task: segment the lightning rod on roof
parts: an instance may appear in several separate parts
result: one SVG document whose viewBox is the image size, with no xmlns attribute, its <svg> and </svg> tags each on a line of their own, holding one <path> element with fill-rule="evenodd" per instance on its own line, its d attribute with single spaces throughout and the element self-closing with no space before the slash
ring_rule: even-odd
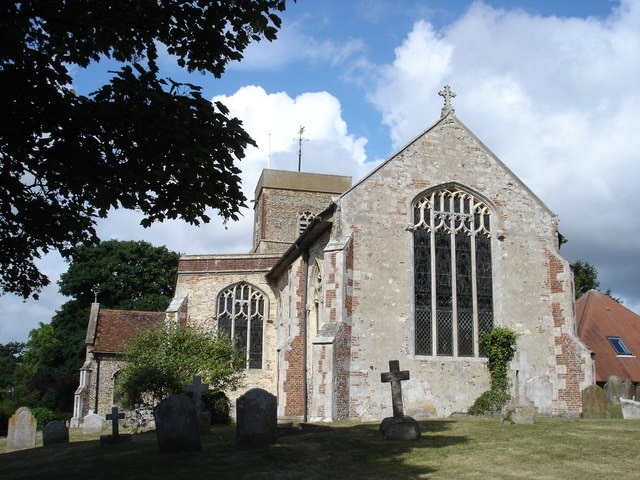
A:
<svg viewBox="0 0 640 480">
<path fill-rule="evenodd" d="M 302 146 L 302 141 L 305 140 L 302 136 L 305 130 L 305 127 L 301 125 L 298 134 L 298 172 L 302 171 L 301 170 L 301 166 Z"/>
</svg>

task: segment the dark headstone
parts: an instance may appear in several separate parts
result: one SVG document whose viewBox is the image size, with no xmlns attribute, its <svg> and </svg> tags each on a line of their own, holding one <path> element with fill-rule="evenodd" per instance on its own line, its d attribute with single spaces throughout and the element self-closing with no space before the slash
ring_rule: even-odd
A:
<svg viewBox="0 0 640 480">
<path fill-rule="evenodd" d="M 399 371 L 399 360 L 391 360 L 389 364 L 390 371 L 381 374 L 381 382 L 391 384 L 393 417 L 388 417 L 383 420 L 380 425 L 380 432 L 385 439 L 389 439 L 412 440 L 420 437 L 420 429 L 416 420 L 409 416 L 404 416 L 401 383 L 401 381 L 410 379 L 409 371 Z"/>
<path fill-rule="evenodd" d="M 67 426 L 61 421 L 57 420 L 53 420 L 46 425 L 42 430 L 43 442 L 43 446 L 60 443 L 69 443 L 69 430 Z"/>
<path fill-rule="evenodd" d="M 6 452 L 9 452 L 26 449 L 35 448 L 37 421 L 28 407 L 19 407 L 8 422 L 8 431 Z"/>
<path fill-rule="evenodd" d="M 237 441 L 241 444 L 258 445 L 263 444 L 274 443 L 277 439 L 278 432 L 277 419 L 277 401 L 276 396 L 263 389 L 257 388 L 252 388 L 236 400 L 237 430 Z"/>
<path fill-rule="evenodd" d="M 188 398 L 182 395 L 172 395 L 161 402 L 154 409 L 154 414 L 158 444 L 160 452 L 167 452 L 200 451 L 201 447 L 196 408 L 193 402 Z"/>
<path fill-rule="evenodd" d="M 590 385 L 582 391 L 582 417 L 585 418 L 600 419 L 608 417 L 607 406 L 607 394 L 605 390 L 596 385 Z"/>
</svg>

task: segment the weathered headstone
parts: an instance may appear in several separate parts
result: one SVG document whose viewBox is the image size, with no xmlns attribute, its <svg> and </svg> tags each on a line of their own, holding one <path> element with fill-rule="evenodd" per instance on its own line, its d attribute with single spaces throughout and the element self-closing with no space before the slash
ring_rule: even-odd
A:
<svg viewBox="0 0 640 480">
<path fill-rule="evenodd" d="M 399 371 L 399 360 L 390 360 L 389 365 L 390 371 L 381 374 L 381 382 L 391 384 L 392 401 L 393 417 L 386 417 L 381 423 L 379 428 L 382 435 L 385 439 L 397 439 L 412 440 L 420 437 L 420 429 L 416 420 L 409 416 L 404 415 L 401 384 L 402 380 L 410 380 L 410 375 L 409 371 Z"/>
<path fill-rule="evenodd" d="M 182 395 L 173 395 L 160 402 L 154 409 L 154 414 L 156 429 L 156 434 L 160 452 L 168 452 L 201 451 L 201 445 L 198 426 L 196 409 L 194 403 L 188 398 Z"/>
<path fill-rule="evenodd" d="M 208 391 L 210 385 L 201 383 L 201 376 L 194 376 L 191 384 L 186 385 L 185 391 L 192 394 L 192 401 L 194 402 L 198 419 L 199 430 L 201 434 L 210 433 L 211 419 L 211 413 L 207 411 L 202 411 L 201 397 L 202 393 Z"/>
<path fill-rule="evenodd" d="M 65 423 L 61 421 L 57 420 L 53 420 L 44 427 L 42 431 L 43 442 L 43 446 L 61 443 L 69 443 L 69 430 Z"/>
<path fill-rule="evenodd" d="M 619 376 L 612 375 L 607 378 L 607 381 L 604 388 L 607 393 L 609 403 L 613 405 L 619 405 L 620 403 L 619 399 L 623 394 L 623 385 Z"/>
<path fill-rule="evenodd" d="M 622 388 L 623 391 L 621 397 L 625 399 L 633 400 L 635 387 L 632 381 L 628 379 L 622 383 Z"/>
<path fill-rule="evenodd" d="M 538 409 L 532 401 L 526 398 L 522 398 L 517 396 L 510 400 L 508 404 L 504 408 L 502 414 L 502 423 L 521 424 L 535 424 L 537 419 Z"/>
<path fill-rule="evenodd" d="M 622 414 L 620 398 L 623 394 L 623 385 L 621 380 L 617 375 L 612 375 L 607 378 L 604 388 L 607 394 L 608 403 L 607 401 L 608 418 L 622 418 Z"/>
<path fill-rule="evenodd" d="M 106 415 L 106 419 L 111 421 L 112 429 L 112 435 L 101 435 L 100 440 L 101 445 L 107 445 L 127 442 L 131 441 L 131 434 L 123 434 L 125 435 L 119 433 L 119 420 L 124 419 L 126 415 L 122 412 L 118 412 L 118 407 L 114 406 L 113 405 L 111 413 Z"/>
<path fill-rule="evenodd" d="M 622 415 L 624 419 L 640 419 L 640 402 L 635 401 L 630 399 L 621 398 L 621 405 Z"/>
<path fill-rule="evenodd" d="M 104 419 L 103 417 L 95 413 L 91 413 L 84 417 L 83 422 L 83 434 L 93 434 L 100 433 L 103 427 Z"/>
<path fill-rule="evenodd" d="M 9 452 L 26 449 L 35 448 L 36 438 L 37 421 L 28 407 L 20 407 L 9 420 L 8 425 L 8 431 L 6 452 Z"/>
<path fill-rule="evenodd" d="M 237 434 L 237 442 L 241 444 L 255 445 L 272 443 L 277 441 L 278 428 L 277 425 L 277 401 L 276 396 L 263 389 L 257 388 L 252 388 L 236 400 Z"/>
<path fill-rule="evenodd" d="M 599 419 L 608 418 L 608 413 L 607 409 L 608 397 L 606 391 L 597 385 L 591 385 L 582 390 L 582 417 L 584 418 Z"/>
<path fill-rule="evenodd" d="M 636 401 L 640 401 L 640 383 L 638 383 L 635 390 L 634 396 L 634 400 Z"/>
</svg>

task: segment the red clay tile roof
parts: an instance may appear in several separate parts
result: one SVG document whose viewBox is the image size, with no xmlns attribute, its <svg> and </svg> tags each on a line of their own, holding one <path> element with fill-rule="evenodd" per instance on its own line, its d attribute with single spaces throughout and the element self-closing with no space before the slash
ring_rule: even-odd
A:
<svg viewBox="0 0 640 480">
<path fill-rule="evenodd" d="M 576 305 L 577 333 L 595 354 L 595 362 L 596 382 L 605 382 L 610 375 L 618 375 L 623 381 L 628 379 L 634 382 L 640 382 L 640 315 L 636 314 L 605 294 L 591 290 L 577 300 Z M 608 340 L 608 336 L 620 337 L 631 353 L 631 357 L 618 355 Z"/>
<path fill-rule="evenodd" d="M 118 310 L 100 309 L 98 315 L 96 336 L 93 345 L 93 351 L 103 353 L 123 353 L 125 342 L 143 330 L 152 326 L 159 325 L 163 320 L 165 316 L 164 312 L 129 311 Z"/>
</svg>

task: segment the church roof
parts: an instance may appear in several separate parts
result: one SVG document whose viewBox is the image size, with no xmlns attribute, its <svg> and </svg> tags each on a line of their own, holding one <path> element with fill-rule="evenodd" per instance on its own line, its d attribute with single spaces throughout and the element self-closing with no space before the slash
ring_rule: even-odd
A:
<svg viewBox="0 0 640 480">
<path fill-rule="evenodd" d="M 590 290 L 576 301 L 576 315 L 578 334 L 595 354 L 595 364 L 596 382 L 605 382 L 610 375 L 616 375 L 624 381 L 628 379 L 634 382 L 640 382 L 640 315 L 636 314 L 609 296 L 594 290 Z"/>
<path fill-rule="evenodd" d="M 158 325 L 164 320 L 165 312 L 129 311 L 121 310 L 99 309 L 95 324 L 95 329 L 92 342 L 89 341 L 91 336 L 88 334 L 87 343 L 93 344 L 93 353 L 104 353 L 119 354 L 123 353 L 126 342 L 145 329 Z"/>
</svg>

